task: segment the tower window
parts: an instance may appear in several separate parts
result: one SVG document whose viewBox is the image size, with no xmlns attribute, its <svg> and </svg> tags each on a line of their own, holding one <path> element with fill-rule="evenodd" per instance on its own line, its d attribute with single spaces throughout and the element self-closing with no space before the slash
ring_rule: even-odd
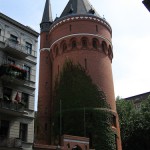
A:
<svg viewBox="0 0 150 150">
<path fill-rule="evenodd" d="M 98 25 L 96 25 L 96 32 L 98 32 Z"/>
<path fill-rule="evenodd" d="M 86 70 L 87 68 L 87 59 L 84 59 L 85 67 Z"/>
<path fill-rule="evenodd" d="M 103 41 L 102 44 L 102 49 L 105 54 L 108 55 L 107 45 L 105 41 Z"/>
<path fill-rule="evenodd" d="M 113 58 L 113 54 L 111 46 L 109 44 L 108 55 L 111 60 Z"/>
<path fill-rule="evenodd" d="M 97 39 L 93 39 L 93 42 L 92 43 L 94 48 L 97 49 L 98 47 L 98 43 Z"/>
<path fill-rule="evenodd" d="M 87 40 L 86 39 L 82 39 L 82 46 L 85 48 L 87 48 Z"/>
<path fill-rule="evenodd" d="M 72 48 L 76 48 L 76 45 L 77 47 L 76 41 L 72 41 Z"/>
<path fill-rule="evenodd" d="M 59 65 L 58 66 L 58 75 L 60 71 Z"/>
<path fill-rule="evenodd" d="M 56 56 L 58 56 L 59 49 L 57 48 L 59 47 L 56 47 L 55 52 L 56 52 Z"/>
<path fill-rule="evenodd" d="M 65 42 L 63 45 L 63 51 L 64 53 L 67 49 L 67 44 Z"/>
</svg>

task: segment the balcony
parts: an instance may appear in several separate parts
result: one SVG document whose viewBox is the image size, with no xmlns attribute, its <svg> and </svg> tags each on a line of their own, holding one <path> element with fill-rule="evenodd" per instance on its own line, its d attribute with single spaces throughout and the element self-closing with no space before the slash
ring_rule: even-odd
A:
<svg viewBox="0 0 150 150">
<path fill-rule="evenodd" d="M 22 147 L 22 143 L 21 139 L 17 138 L 4 138 L 0 136 L 0 150 L 2 147 L 9 148 L 21 148 Z"/>
<path fill-rule="evenodd" d="M 5 113 L 12 116 L 19 116 L 26 115 L 27 114 L 25 110 L 24 112 L 25 105 L 23 104 L 25 103 L 19 102 L 14 101 L 14 102 L 5 98 L 4 99 L 0 99 L 0 111 L 1 113 Z"/>
<path fill-rule="evenodd" d="M 0 42 L 5 43 L 3 44 L 5 45 L 0 47 L 3 48 L 4 51 L 8 53 L 8 54 L 13 56 L 14 57 L 21 58 L 19 59 L 24 59 L 28 56 L 30 55 L 36 57 L 37 54 L 36 51 L 35 51 L 31 49 L 25 45 L 21 44 L 16 40 L 10 39 L 12 38 L 7 38 L 3 36 L 0 36 Z"/>
<path fill-rule="evenodd" d="M 18 44 L 18 41 L 15 41 L 11 39 L 7 39 L 5 42 L 5 47 L 4 48 L 6 52 L 12 55 L 17 57 L 18 58 L 24 59 L 25 58 L 29 55 L 28 52 L 28 51 L 25 46 L 24 46 L 20 44 Z"/>
<path fill-rule="evenodd" d="M 18 67 L 18 66 L 10 64 L 4 64 L 0 66 L 0 75 L 1 79 L 3 79 L 9 81 L 15 80 L 19 82 L 19 81 L 23 81 L 23 83 L 26 79 L 27 75 L 27 71 L 23 69 Z"/>
</svg>

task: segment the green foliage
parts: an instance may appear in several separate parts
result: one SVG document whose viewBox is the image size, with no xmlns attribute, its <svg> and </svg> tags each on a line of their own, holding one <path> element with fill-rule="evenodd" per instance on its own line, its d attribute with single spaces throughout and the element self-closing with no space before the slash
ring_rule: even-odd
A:
<svg viewBox="0 0 150 150">
<path fill-rule="evenodd" d="M 132 101 L 121 100 L 117 100 L 117 108 L 119 116 L 120 122 L 121 134 L 123 150 L 149 150 L 150 148 L 150 143 L 149 145 L 150 137 L 150 98 L 146 99 L 148 100 L 143 100 L 141 103 L 141 109 L 136 109 L 135 106 Z"/>
<path fill-rule="evenodd" d="M 111 129 L 111 125 L 110 121 L 112 116 L 108 110 L 109 108 L 106 99 L 105 94 L 101 91 L 99 91 L 96 85 L 92 83 L 91 77 L 87 75 L 85 70 L 79 65 L 74 65 L 71 61 L 67 61 L 64 66 L 63 70 L 60 75 L 59 79 L 56 80 L 54 109 L 56 113 L 55 112 L 54 119 L 54 133 L 57 138 L 59 134 L 60 124 L 60 99 L 61 101 L 62 130 L 62 134 L 67 134 L 79 136 L 86 136 L 90 138 L 90 147 L 99 150 L 101 149 L 106 150 L 115 150 L 116 146 L 115 141 L 115 135 Z"/>
</svg>

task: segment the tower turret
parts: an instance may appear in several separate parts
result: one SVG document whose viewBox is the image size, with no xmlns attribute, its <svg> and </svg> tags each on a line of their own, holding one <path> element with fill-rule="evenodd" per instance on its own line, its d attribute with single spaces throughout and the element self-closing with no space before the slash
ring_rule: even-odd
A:
<svg viewBox="0 0 150 150">
<path fill-rule="evenodd" d="M 49 29 L 53 22 L 52 19 L 52 15 L 51 11 L 50 2 L 49 0 L 46 0 L 45 7 L 41 24 L 40 25 L 41 29 L 40 38 L 40 58 L 39 77 L 39 84 L 38 103 L 38 113 L 37 126 L 38 132 L 36 136 L 36 143 L 41 144 L 51 144 L 51 127 L 52 123 L 51 121 L 52 95 L 52 88 L 51 90 L 52 82 L 52 76 L 51 78 L 52 72 L 52 65 L 51 61 L 49 48 L 50 44 L 49 39 Z"/>
<path fill-rule="evenodd" d="M 49 37 L 48 35 L 50 27 L 52 24 L 53 23 L 52 16 L 50 1 L 51 0 L 46 0 L 44 11 L 41 23 L 40 25 L 41 31 L 40 38 L 41 36 L 40 41 L 40 48 L 48 48 L 49 46 L 49 41 L 48 43 Z"/>
</svg>

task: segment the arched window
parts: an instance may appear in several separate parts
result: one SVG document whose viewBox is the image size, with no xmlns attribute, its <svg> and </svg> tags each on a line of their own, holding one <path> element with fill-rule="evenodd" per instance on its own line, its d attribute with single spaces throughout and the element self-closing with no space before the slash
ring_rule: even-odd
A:
<svg viewBox="0 0 150 150">
<path fill-rule="evenodd" d="M 98 49 L 98 40 L 97 39 L 93 39 L 92 44 L 93 44 L 93 48 Z"/>
<path fill-rule="evenodd" d="M 72 42 L 72 48 L 76 48 L 77 46 L 76 41 L 74 39 Z"/>
<path fill-rule="evenodd" d="M 82 41 L 82 46 L 83 48 L 87 48 L 88 43 L 86 38 L 83 38 Z"/>
<path fill-rule="evenodd" d="M 102 43 L 102 49 L 105 54 L 108 55 L 107 43 L 104 41 Z"/>
<path fill-rule="evenodd" d="M 67 49 L 67 44 L 65 43 L 63 43 L 62 47 L 64 53 Z"/>
<path fill-rule="evenodd" d="M 111 60 L 113 58 L 113 54 L 111 46 L 109 44 L 108 55 Z"/>
<path fill-rule="evenodd" d="M 57 57 L 59 53 L 58 45 L 55 49 L 56 55 Z"/>
</svg>

